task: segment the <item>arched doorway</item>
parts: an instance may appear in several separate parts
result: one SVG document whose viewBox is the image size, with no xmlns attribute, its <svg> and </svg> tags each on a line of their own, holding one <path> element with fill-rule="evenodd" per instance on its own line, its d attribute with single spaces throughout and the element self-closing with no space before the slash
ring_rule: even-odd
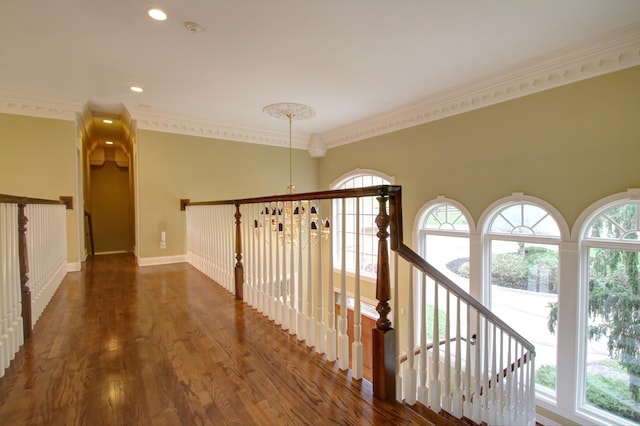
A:
<svg viewBox="0 0 640 426">
<path fill-rule="evenodd" d="M 134 175 L 133 171 L 134 161 L 134 136 L 123 105 L 97 105 L 89 103 L 86 107 L 83 116 L 83 129 L 82 134 L 84 163 L 83 168 L 85 224 L 85 251 L 87 255 L 134 252 L 135 230 Z"/>
</svg>

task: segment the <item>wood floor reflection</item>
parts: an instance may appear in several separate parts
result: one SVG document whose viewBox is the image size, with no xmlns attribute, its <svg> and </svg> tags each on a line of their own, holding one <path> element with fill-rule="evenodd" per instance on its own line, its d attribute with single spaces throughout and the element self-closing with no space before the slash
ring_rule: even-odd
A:
<svg viewBox="0 0 640 426">
<path fill-rule="evenodd" d="M 82 272 L 69 273 L 35 327 L 32 335 L 0 380 L 0 425 L 172 425 L 425 424 L 424 420 L 400 404 L 374 401 L 369 382 L 352 380 L 348 373 L 340 372 L 335 364 L 325 362 L 320 355 L 308 356 L 311 350 L 284 331 L 187 264 L 137 267 L 133 255 L 106 255 L 94 257 L 84 264 Z"/>
</svg>

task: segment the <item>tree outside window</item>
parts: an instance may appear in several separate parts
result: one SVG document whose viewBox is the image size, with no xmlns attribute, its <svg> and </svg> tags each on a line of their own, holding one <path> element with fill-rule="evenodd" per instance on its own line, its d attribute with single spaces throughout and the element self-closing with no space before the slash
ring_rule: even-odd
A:
<svg viewBox="0 0 640 426">
<path fill-rule="evenodd" d="M 640 228 L 639 202 L 625 202 L 616 206 L 606 208 L 590 222 L 582 241 L 584 266 L 587 273 L 583 286 L 588 293 L 585 312 L 586 334 L 582 347 L 585 352 L 586 364 L 583 369 L 584 385 L 582 391 L 582 401 L 584 406 L 636 422 L 640 421 Z M 549 329 L 555 332 L 557 316 L 552 310 L 549 320 Z"/>
</svg>

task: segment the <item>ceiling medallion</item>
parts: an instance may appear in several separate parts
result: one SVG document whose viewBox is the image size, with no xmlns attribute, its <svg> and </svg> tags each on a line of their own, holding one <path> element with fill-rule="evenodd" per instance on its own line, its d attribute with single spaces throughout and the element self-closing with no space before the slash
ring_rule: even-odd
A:
<svg viewBox="0 0 640 426">
<path fill-rule="evenodd" d="M 273 117 L 284 119 L 299 120 L 308 119 L 314 117 L 316 113 L 315 109 L 307 105 L 296 103 L 274 103 L 263 108 L 264 112 Z"/>
</svg>

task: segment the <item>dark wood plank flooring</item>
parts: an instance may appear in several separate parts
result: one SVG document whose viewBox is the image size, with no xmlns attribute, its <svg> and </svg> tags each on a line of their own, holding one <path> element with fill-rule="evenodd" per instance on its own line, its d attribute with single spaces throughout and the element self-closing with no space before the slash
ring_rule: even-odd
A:
<svg viewBox="0 0 640 426">
<path fill-rule="evenodd" d="M 137 267 L 133 255 L 106 255 L 92 257 L 83 266 L 83 271 L 69 273 L 35 327 L 32 335 L 0 380 L 0 425 L 228 425 L 431 424 L 403 405 L 374 400 L 370 382 L 352 380 L 349 373 L 339 371 L 335 363 L 329 363 L 297 340 L 187 264 Z"/>
</svg>

